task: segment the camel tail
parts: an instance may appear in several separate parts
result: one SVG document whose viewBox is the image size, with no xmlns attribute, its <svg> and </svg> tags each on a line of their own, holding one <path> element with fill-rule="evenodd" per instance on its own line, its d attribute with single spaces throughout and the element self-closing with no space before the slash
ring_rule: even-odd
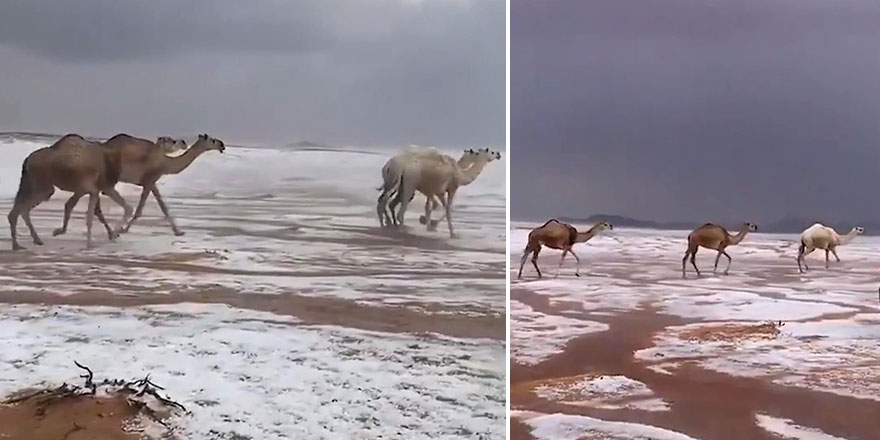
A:
<svg viewBox="0 0 880 440">
<path fill-rule="evenodd" d="M 20 182 L 18 190 L 15 197 L 15 203 L 18 204 L 25 201 L 31 194 L 32 190 L 29 178 L 28 179 L 27 159 L 23 161 Z"/>
</svg>

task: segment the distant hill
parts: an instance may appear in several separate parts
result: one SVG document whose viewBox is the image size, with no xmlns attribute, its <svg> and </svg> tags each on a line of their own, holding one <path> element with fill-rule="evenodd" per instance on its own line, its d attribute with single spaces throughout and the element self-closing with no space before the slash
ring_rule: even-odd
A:
<svg viewBox="0 0 880 440">
<path fill-rule="evenodd" d="M 772 233 L 799 233 L 811 225 L 818 222 L 831 226 L 841 233 L 847 233 L 854 225 L 863 226 L 866 230 L 865 235 L 880 235 L 880 220 L 871 220 L 866 222 L 836 221 L 817 219 L 810 220 L 795 218 L 787 218 L 775 222 L 767 223 L 759 223 L 759 232 Z M 635 228 L 673 230 L 691 230 L 707 222 L 689 222 L 681 221 L 663 222 L 647 220 L 612 214 L 598 214 L 583 218 L 562 217 L 558 218 L 565 222 L 590 225 L 602 221 L 607 221 L 615 226 Z M 742 220 L 722 222 L 721 224 L 732 229 L 737 228 Z"/>
<path fill-rule="evenodd" d="M 304 140 L 293 143 L 290 143 L 285 146 L 289 147 L 307 149 L 322 149 L 333 148 L 326 144 Z"/>
</svg>

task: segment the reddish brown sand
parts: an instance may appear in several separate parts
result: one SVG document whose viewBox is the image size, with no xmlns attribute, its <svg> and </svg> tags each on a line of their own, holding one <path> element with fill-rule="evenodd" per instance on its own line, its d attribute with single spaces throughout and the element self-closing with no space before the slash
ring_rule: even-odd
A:
<svg viewBox="0 0 880 440">
<path fill-rule="evenodd" d="M 614 316 L 586 315 L 588 319 L 609 325 L 609 330 L 585 335 L 569 342 L 563 352 L 538 365 L 526 366 L 511 361 L 511 407 L 516 410 L 583 415 L 613 421 L 624 421 L 651 425 L 682 433 L 701 440 L 764 440 L 779 439 L 755 424 L 755 414 L 760 413 L 791 420 L 797 425 L 819 429 L 828 434 L 851 440 L 880 440 L 880 402 L 799 388 L 776 385 L 765 379 L 736 377 L 711 371 L 692 365 L 685 365 L 669 375 L 653 371 L 634 359 L 634 351 L 651 346 L 652 335 L 666 328 L 689 323 L 679 318 L 661 314 L 647 307 L 639 309 Z M 566 405 L 537 397 L 533 391 L 539 382 L 581 374 L 623 375 L 646 384 L 660 398 L 668 402 L 671 410 L 655 412 L 628 409 L 612 410 Z M 544 298 L 526 290 L 513 288 L 510 295 L 540 312 L 550 314 L 559 313 L 558 306 L 550 307 Z M 517 421 L 511 421 L 511 439 L 531 439 L 529 426 Z"/>
<path fill-rule="evenodd" d="M 43 407 L 37 403 L 39 399 L 31 399 L 12 405 L 0 405 L 0 439 L 9 440 L 135 440 L 143 438 L 138 434 L 125 432 L 124 427 L 126 421 L 135 415 L 135 411 L 128 405 L 123 397 L 103 398 L 89 397 L 58 399 L 50 405 Z"/>
<path fill-rule="evenodd" d="M 432 332 L 455 337 L 504 339 L 506 328 L 505 317 L 499 314 L 470 316 L 458 313 L 450 313 L 435 306 L 427 305 L 420 306 L 423 312 L 410 307 L 379 306 L 367 305 L 340 298 L 314 297 L 292 294 L 267 295 L 263 294 L 241 294 L 229 289 L 218 289 L 194 292 L 157 295 L 144 293 L 136 296 L 123 296 L 94 291 L 67 295 L 56 295 L 43 292 L 24 291 L 0 292 L 0 303 L 93 306 L 101 305 L 123 307 L 191 302 L 200 303 L 227 304 L 239 308 L 271 312 L 276 314 L 294 316 L 303 321 L 304 325 L 336 325 L 367 330 L 390 332 Z"/>
</svg>

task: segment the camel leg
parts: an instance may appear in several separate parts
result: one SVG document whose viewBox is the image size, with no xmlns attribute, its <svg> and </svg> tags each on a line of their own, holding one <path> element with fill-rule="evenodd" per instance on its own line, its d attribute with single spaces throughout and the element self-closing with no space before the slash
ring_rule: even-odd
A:
<svg viewBox="0 0 880 440">
<path fill-rule="evenodd" d="M 65 234 L 68 226 L 72 211 L 75 207 L 78 202 L 85 193 L 79 192 L 81 193 L 74 193 L 67 201 L 64 206 L 64 213 L 62 226 L 58 228 L 53 231 L 53 236 L 57 236 Z"/>
<path fill-rule="evenodd" d="M 682 278 L 686 278 L 686 263 L 690 254 L 690 249 L 688 249 L 684 255 L 681 265 Z"/>
<path fill-rule="evenodd" d="M 98 202 L 99 192 L 93 192 L 89 194 L 89 201 L 88 210 L 86 213 L 87 244 L 87 248 L 93 248 L 92 235 L 92 229 L 94 214 Z"/>
<path fill-rule="evenodd" d="M 527 246 L 523 253 L 523 254 L 521 258 L 521 264 L 519 268 L 518 275 L 517 279 L 521 279 L 523 269 L 524 265 L 528 258 L 532 250 Z"/>
<path fill-rule="evenodd" d="M 695 262 L 695 257 L 697 253 L 698 249 L 699 248 L 696 248 L 691 252 L 690 257 L 690 261 L 696 272 L 698 277 L 702 275 L 701 274 Z"/>
<path fill-rule="evenodd" d="M 149 194 L 150 194 L 150 185 L 143 185 L 142 192 L 138 204 L 133 215 L 129 220 L 125 227 L 124 226 L 123 232 L 128 232 L 133 224 L 142 214 L 143 209 Z"/>
<path fill-rule="evenodd" d="M 580 262 L 579 258 L 573 250 L 574 249 L 570 249 L 569 252 L 572 256 L 573 255 L 576 260 L 576 271 L 575 273 L 576 277 L 580 277 L 579 270 Z"/>
<path fill-rule="evenodd" d="M 825 268 L 828 269 L 829 267 L 829 256 L 830 252 L 829 249 L 825 249 Z"/>
<path fill-rule="evenodd" d="M 556 274 L 554 278 L 558 278 L 562 266 L 566 255 L 569 252 L 568 249 L 563 249 L 563 251 L 557 270 Z"/>
<path fill-rule="evenodd" d="M 408 206 L 414 195 L 415 189 L 415 185 L 413 184 L 413 189 L 405 188 L 402 183 L 401 188 L 398 192 L 398 197 L 400 201 L 400 206 L 397 212 L 397 221 L 400 226 L 403 226 L 405 222 L 405 216 Z"/>
<path fill-rule="evenodd" d="M 117 225 L 116 230 L 117 235 L 123 231 L 124 226 L 132 216 L 133 210 L 129 204 L 125 200 L 114 188 L 111 188 L 104 190 L 104 193 L 112 200 L 122 208 L 124 212 L 122 221 Z"/>
<path fill-rule="evenodd" d="M 805 247 L 802 243 L 799 248 L 798 255 L 796 259 L 798 266 L 799 273 L 803 273 L 805 272 L 802 268 L 802 262 L 804 259 L 804 255 Z"/>
<path fill-rule="evenodd" d="M 150 189 L 158 203 L 161 210 L 168 221 L 173 231 L 174 235 L 179 236 L 184 235 L 184 232 L 179 230 L 162 197 L 158 190 L 158 189 L 155 185 Z"/>
<path fill-rule="evenodd" d="M 118 233 L 113 230 L 107 221 L 103 213 L 100 202 L 100 198 L 99 196 L 94 212 L 95 215 L 105 228 L 108 234 L 109 241 L 114 241 L 118 237 Z"/>
<path fill-rule="evenodd" d="M 20 214 L 28 228 L 33 241 L 35 245 L 41 246 L 44 244 L 37 232 L 30 218 L 30 211 L 43 202 L 51 198 L 54 193 L 54 187 L 48 187 L 47 189 L 40 193 L 39 192 L 35 198 L 33 198 L 21 209 Z M 18 248 L 23 249 L 20 245 Z M 17 242 L 13 242 L 14 246 Z"/>
<path fill-rule="evenodd" d="M 832 248 L 830 249 L 835 258 L 838 263 L 842 261 L 840 259 L 836 252 L 836 248 Z"/>
<path fill-rule="evenodd" d="M 715 262 L 713 270 L 713 274 L 717 273 L 717 269 L 719 261 L 723 251 L 721 250 L 719 250 L 716 256 Z"/>
<path fill-rule="evenodd" d="M 441 202 L 445 209 L 445 215 L 448 227 L 450 238 L 455 238 L 458 236 L 453 232 L 452 217 L 452 207 L 455 191 L 450 191 L 447 193 L 441 193 L 439 197 Z"/>
<path fill-rule="evenodd" d="M 432 231 L 436 230 L 436 226 L 432 228 L 431 221 L 431 217 L 432 211 L 435 205 L 433 195 L 429 196 L 426 196 L 425 211 L 425 215 L 419 218 L 421 224 L 426 225 L 428 231 Z"/>
<path fill-rule="evenodd" d="M 542 274 L 537 264 L 537 260 L 541 249 L 540 247 L 534 251 L 532 256 L 531 261 L 536 270 L 538 274 L 538 278 L 542 278 Z"/>
<path fill-rule="evenodd" d="M 732 262 L 732 258 L 726 252 L 726 250 L 722 250 L 721 253 L 728 259 L 728 263 L 726 268 L 724 272 L 723 271 L 723 275 L 728 275 L 730 267 Z"/>
</svg>

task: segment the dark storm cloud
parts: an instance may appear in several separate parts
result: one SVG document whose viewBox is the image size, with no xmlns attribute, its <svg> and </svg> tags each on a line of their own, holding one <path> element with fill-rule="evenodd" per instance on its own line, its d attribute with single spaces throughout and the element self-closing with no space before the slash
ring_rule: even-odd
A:
<svg viewBox="0 0 880 440">
<path fill-rule="evenodd" d="M 880 2 L 795 0 L 699 1 L 666 0 L 544 1 L 511 1 L 511 205 L 513 217 L 539 219 L 555 215 L 581 216 L 603 212 L 666 220 L 776 220 L 785 216 L 852 220 L 880 218 L 880 204 L 875 202 L 880 158 Z"/>
<path fill-rule="evenodd" d="M 212 131 L 244 140 L 279 141 L 306 138 L 356 144 L 426 143 L 448 145 L 504 143 L 505 4 L 502 0 L 239 1 L 235 0 L 134 2 L 105 0 L 61 1 L 9 0 L 0 7 L 0 130 L 80 131 L 103 134 L 119 131 L 185 133 Z"/>
</svg>

